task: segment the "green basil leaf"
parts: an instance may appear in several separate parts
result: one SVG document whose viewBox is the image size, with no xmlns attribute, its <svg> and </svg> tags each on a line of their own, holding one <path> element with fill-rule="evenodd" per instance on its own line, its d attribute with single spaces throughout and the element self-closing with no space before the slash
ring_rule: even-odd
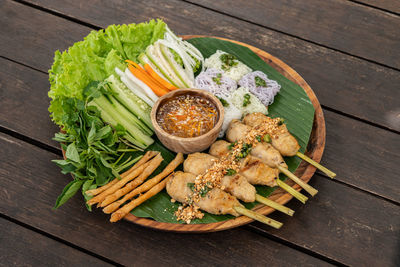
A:
<svg viewBox="0 0 400 267">
<path fill-rule="evenodd" d="M 76 166 L 75 166 L 66 160 L 53 160 L 51 161 L 55 163 L 62 169 L 62 173 L 65 174 L 75 171 L 77 169 Z"/>
<path fill-rule="evenodd" d="M 92 179 L 90 180 L 85 181 L 83 185 L 82 186 L 82 195 L 84 196 L 85 204 L 88 210 L 91 211 L 92 211 L 92 207 L 86 204 L 86 202 L 92 198 L 94 197 L 92 196 L 87 196 L 85 192 L 88 190 L 96 188 L 96 185 L 93 185 L 94 180 Z"/>
<path fill-rule="evenodd" d="M 63 189 L 62 193 L 58 196 L 54 209 L 56 209 L 62 205 L 67 201 L 73 196 L 74 196 L 81 187 L 83 183 L 83 181 L 81 180 L 75 180 L 71 182 Z"/>
<path fill-rule="evenodd" d="M 80 159 L 78 151 L 75 145 L 75 143 L 70 143 L 72 144 L 68 145 L 66 152 L 66 155 L 67 159 L 71 160 L 78 163 L 82 162 L 80 160 Z"/>
<path fill-rule="evenodd" d="M 108 125 L 106 126 L 105 126 L 98 131 L 96 135 L 96 140 L 100 140 L 105 138 L 109 136 L 112 132 L 112 128 Z"/>
<path fill-rule="evenodd" d="M 96 131 L 95 124 L 96 123 L 92 122 L 90 131 L 89 132 L 87 141 L 89 145 L 92 144 L 96 137 Z"/>
</svg>

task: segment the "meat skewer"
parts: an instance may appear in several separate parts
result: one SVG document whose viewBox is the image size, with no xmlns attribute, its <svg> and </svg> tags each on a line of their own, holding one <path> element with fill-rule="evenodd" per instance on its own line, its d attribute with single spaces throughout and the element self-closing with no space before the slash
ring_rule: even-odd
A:
<svg viewBox="0 0 400 267">
<path fill-rule="evenodd" d="M 246 177 L 249 183 L 254 184 L 266 185 L 270 187 L 279 186 L 304 204 L 308 199 L 307 197 L 294 189 L 283 182 L 279 180 L 279 170 L 275 168 L 272 168 L 263 163 L 258 159 L 249 155 L 245 158 L 251 158 L 244 164 L 243 164 L 239 172 L 245 177 Z M 210 154 L 219 158 L 224 156 L 230 152 L 228 148 L 230 144 L 224 140 L 219 140 L 212 144 L 209 151 Z M 271 171 L 271 169 L 274 173 L 274 175 L 268 175 Z"/>
<path fill-rule="evenodd" d="M 288 170 L 287 166 L 280 153 L 271 144 L 264 142 L 260 142 L 256 144 L 256 146 L 252 147 L 250 153 L 254 156 L 261 159 L 264 163 L 273 168 L 276 168 L 287 176 L 299 185 L 310 194 L 313 196 L 317 194 L 319 190 L 317 190 L 300 179 Z M 243 123 L 238 120 L 232 120 L 227 130 L 226 135 L 227 140 L 231 142 L 236 142 L 240 140 L 244 140 L 251 131 L 252 129 L 251 127 Z"/>
<path fill-rule="evenodd" d="M 298 151 L 300 147 L 297 141 L 290 133 L 287 128 L 285 124 L 281 124 L 278 128 L 277 135 L 271 135 L 271 140 L 272 146 L 278 150 L 283 156 L 297 156 L 311 164 L 323 172 L 330 177 L 333 178 L 337 175 L 325 167 L 316 162 L 302 153 Z M 271 119 L 265 115 L 261 113 L 252 113 L 245 116 L 243 120 L 244 124 L 253 127 L 266 123 Z"/>
<path fill-rule="evenodd" d="M 293 216 L 294 211 L 282 205 L 264 197 L 256 193 L 256 189 L 252 184 L 248 182 L 246 178 L 239 173 L 233 173 L 230 175 L 226 175 L 222 178 L 221 183 L 221 189 L 231 194 L 237 198 L 245 202 L 252 202 L 257 201 L 263 204 L 271 207 L 288 215 Z M 184 171 L 191 173 L 195 175 L 200 175 L 206 173 L 208 169 L 212 167 L 217 158 L 209 154 L 203 153 L 196 153 L 188 155 L 188 156 L 184 163 Z"/>
<path fill-rule="evenodd" d="M 247 209 L 233 196 L 226 192 L 217 188 L 212 188 L 203 198 L 202 196 L 196 204 L 199 208 L 214 215 L 229 214 L 236 216 L 243 215 L 278 229 L 282 226 L 282 223 L 266 217 L 253 211 Z M 193 194 L 192 190 L 188 186 L 188 184 L 194 183 L 196 177 L 194 174 L 178 171 L 173 174 L 169 179 L 166 186 L 167 193 L 174 199 L 182 203 L 189 204 L 187 200 L 191 198 Z"/>
</svg>

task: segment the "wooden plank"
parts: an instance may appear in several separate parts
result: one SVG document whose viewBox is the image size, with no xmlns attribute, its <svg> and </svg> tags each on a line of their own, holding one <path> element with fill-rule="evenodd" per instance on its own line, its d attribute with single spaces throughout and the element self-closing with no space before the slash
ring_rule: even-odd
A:
<svg viewBox="0 0 400 267">
<path fill-rule="evenodd" d="M 400 181 L 395 170 L 400 159 L 398 153 L 399 149 L 398 135 L 349 118 L 344 117 L 332 112 L 325 111 L 327 130 L 327 139 L 325 155 L 322 163 L 338 173 L 337 180 L 344 182 L 400 203 Z M 0 126 L 10 129 L 59 149 L 58 144 L 51 140 L 58 128 L 51 122 L 47 111 L 48 103 L 46 95 L 47 87 L 47 75 L 0 58 L 0 78 L 4 83 L 1 90 L 4 97 L 0 98 Z"/>
<path fill-rule="evenodd" d="M 69 182 L 70 177 L 61 175 L 57 167 L 49 162 L 55 156 L 46 151 L 0 133 L 0 146 L 3 150 L 0 154 L 0 185 L 2 189 L 0 193 L 1 204 L 0 212 L 12 218 L 23 222 L 64 240 L 124 265 L 225 265 L 299 265 L 327 265 L 325 262 L 268 239 L 254 232 L 239 228 L 233 230 L 215 233 L 198 235 L 186 235 L 162 232 L 151 230 L 126 222 L 112 224 L 108 222 L 109 216 L 104 214 L 99 210 L 91 213 L 86 210 L 80 194 L 55 211 L 51 209 L 57 196 L 61 191 L 65 184 Z"/>
<path fill-rule="evenodd" d="M 64 50 L 74 43 L 80 40 L 89 33 L 91 29 L 75 23 L 71 23 L 65 24 L 65 20 L 53 17 L 47 14 L 21 4 L 9 1 L 0 1 L 0 25 L 2 29 L 2 37 L 0 40 L 0 55 L 28 65 L 32 67 L 46 72 L 52 65 L 55 49 Z M 56 38 L 52 37 L 59 36 Z"/>
<path fill-rule="evenodd" d="M 108 223 L 108 217 L 99 211 L 91 213 L 86 211 L 80 195 L 75 197 L 63 207 L 55 211 L 51 210 L 55 198 L 65 184 L 69 181 L 69 177 L 60 175 L 58 169 L 49 163 L 53 155 L 45 151 L 4 135 L 0 135 L 2 151 L 0 158 L 1 188 L 0 195 L 2 200 L 1 212 L 12 218 L 22 221 L 67 241 L 123 264 L 165 263 L 186 264 L 196 264 L 200 260 L 217 265 L 242 264 L 256 264 L 289 265 L 299 261 L 297 265 L 303 265 L 310 260 L 315 265 L 315 260 L 286 247 L 248 232 L 241 228 L 222 232 L 194 236 L 160 232 L 146 229 L 126 222 L 115 224 Z M 286 223 L 278 232 L 255 223 L 254 225 L 270 234 L 343 263 L 358 265 L 379 263 L 384 266 L 389 266 L 398 252 L 396 248 L 399 241 L 399 222 L 400 208 L 396 205 L 324 178 L 319 176 L 312 178 L 312 185 L 319 189 L 320 193 L 305 205 L 300 205 L 294 201 L 290 202 L 290 206 L 296 210 L 295 217 L 273 215 Z"/>
<path fill-rule="evenodd" d="M 311 185 L 319 190 L 318 194 L 304 205 L 298 202 L 293 201 L 286 205 L 296 211 L 293 218 L 276 213 L 269 217 L 282 221 L 284 225 L 280 230 L 270 229 L 258 223 L 251 224 L 255 228 L 268 235 L 272 235 L 295 244 L 306 249 L 310 249 L 327 257 L 351 266 L 399 266 L 399 252 L 398 245 L 400 241 L 400 207 L 369 195 L 316 175 L 311 181 Z"/>
<path fill-rule="evenodd" d="M 395 13 L 399 14 L 400 12 L 400 1 L 396 0 L 356 0 L 356 2 L 364 3 L 365 4 L 385 10 Z"/>
<path fill-rule="evenodd" d="M 54 134 L 58 131 L 58 127 L 50 120 L 48 109 L 48 105 L 50 100 L 47 96 L 47 92 L 49 85 L 48 78 L 46 74 L 37 71 L 2 58 L 0 58 L 0 126 L 4 127 L 37 140 L 54 147 L 59 148 L 58 142 L 52 141 Z"/>
<path fill-rule="evenodd" d="M 82 266 L 83 263 L 86 266 L 112 266 L 105 262 L 87 254 L 37 233 L 4 219 L 0 217 L 0 239 L 2 246 L 0 246 L 0 251 L 1 265 L 6 266 Z"/>
<path fill-rule="evenodd" d="M 84 2 L 71 0 L 59 2 L 41 0 L 36 2 L 46 7 L 92 24 L 104 27 L 114 23 L 128 23 L 145 21 L 154 16 L 161 16 L 177 34 L 202 34 L 219 36 L 245 42 L 264 50 L 281 59 L 301 74 L 314 90 L 322 104 L 329 107 L 395 130 L 400 131 L 398 100 L 400 96 L 400 91 L 397 86 L 400 82 L 399 72 L 349 56 L 279 33 L 183 2 L 172 0 L 167 3 L 160 1 L 134 1 L 136 3 L 103 1 L 95 5 L 89 1 Z M 52 62 L 53 54 L 56 49 L 64 49 L 75 40 L 80 40 L 84 34 L 89 32 L 88 28 L 16 3 L 4 1 L 0 13 L 0 21 L 4 19 L 1 25 L 7 25 L 7 36 L 0 41 L 0 54 L 28 65 L 46 71 Z M 38 46 L 32 41 L 37 34 L 45 35 L 45 48 Z M 24 32 L 24 34 L 14 34 L 19 32 Z M 14 15 L 9 18 L 8 14 Z M 35 58 L 31 59 L 33 53 Z"/>
<path fill-rule="evenodd" d="M 364 123 L 339 116 L 335 113 L 328 111 L 324 111 L 327 129 L 326 146 L 323 158 L 321 163 L 337 173 L 337 180 L 342 181 L 349 184 L 400 203 L 400 182 L 397 165 L 400 161 L 400 141 L 399 135 L 380 129 L 376 128 Z"/>
<path fill-rule="evenodd" d="M 352 2 L 339 0 L 327 0 L 322 2 L 317 0 L 301 1 L 281 0 L 223 1 L 202 0 L 198 1 L 188 0 L 192 2 L 216 10 L 283 32 L 291 34 L 316 43 L 393 67 L 400 69 L 400 57 L 398 51 L 400 44 L 400 38 L 398 31 L 400 24 L 400 17 L 363 6 Z M 382 48 L 377 50 L 377 45 Z"/>
</svg>

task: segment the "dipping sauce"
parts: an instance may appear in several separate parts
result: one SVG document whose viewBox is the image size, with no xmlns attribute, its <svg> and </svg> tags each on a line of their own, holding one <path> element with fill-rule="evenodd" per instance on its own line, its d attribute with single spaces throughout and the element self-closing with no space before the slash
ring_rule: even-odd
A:
<svg viewBox="0 0 400 267">
<path fill-rule="evenodd" d="M 158 109 L 156 117 L 157 122 L 161 127 L 165 131 L 172 135 L 187 138 L 200 136 L 210 131 L 214 127 L 218 120 L 219 115 L 216 106 L 210 101 L 197 95 L 186 94 L 188 95 L 180 95 L 168 100 Z"/>
</svg>

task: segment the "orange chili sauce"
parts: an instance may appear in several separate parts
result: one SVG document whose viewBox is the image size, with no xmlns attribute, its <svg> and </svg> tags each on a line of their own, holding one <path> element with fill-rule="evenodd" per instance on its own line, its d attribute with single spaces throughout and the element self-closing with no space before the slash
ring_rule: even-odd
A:
<svg viewBox="0 0 400 267">
<path fill-rule="evenodd" d="M 172 135 L 185 138 L 201 136 L 211 130 L 217 122 L 219 115 L 216 106 L 208 100 L 199 96 L 187 94 L 188 95 L 180 95 L 168 100 L 158 109 L 156 118 L 157 122 L 163 130 Z"/>
</svg>

